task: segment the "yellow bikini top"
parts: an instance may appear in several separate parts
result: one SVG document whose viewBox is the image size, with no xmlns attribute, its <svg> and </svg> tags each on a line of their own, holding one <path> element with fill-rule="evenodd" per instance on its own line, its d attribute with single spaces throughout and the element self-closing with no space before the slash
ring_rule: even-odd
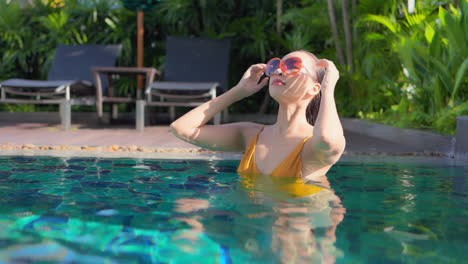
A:
<svg viewBox="0 0 468 264">
<path fill-rule="evenodd" d="M 271 182 L 275 185 L 275 189 L 287 192 L 289 194 L 295 197 L 307 196 L 319 192 L 326 188 L 318 187 L 320 186 L 306 184 L 302 177 L 302 163 L 301 154 L 304 145 L 311 136 L 309 136 L 302 141 L 290 154 L 289 156 L 278 165 L 270 175 Z M 237 171 L 241 176 L 244 187 L 251 189 L 256 189 L 256 185 L 260 184 L 259 182 L 261 173 L 257 167 L 255 159 L 255 152 L 258 139 L 260 134 L 263 130 L 263 127 L 249 145 L 240 163 Z"/>
</svg>

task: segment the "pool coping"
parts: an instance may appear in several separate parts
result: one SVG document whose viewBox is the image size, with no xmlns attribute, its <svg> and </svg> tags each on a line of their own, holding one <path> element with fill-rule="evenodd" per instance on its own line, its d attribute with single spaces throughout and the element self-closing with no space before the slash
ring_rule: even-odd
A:
<svg viewBox="0 0 468 264">
<path fill-rule="evenodd" d="M 11 156 L 32 156 L 47 157 L 74 158 L 78 157 L 83 158 L 101 158 L 122 159 L 129 158 L 133 159 L 180 160 L 226 160 L 237 161 L 242 158 L 243 153 L 223 152 L 210 151 L 198 148 L 160 149 L 141 151 L 113 151 L 70 149 L 35 149 L 19 148 L 17 149 L 2 149 L 0 152 L 0 157 Z M 409 163 L 434 164 L 456 166 L 468 166 L 468 160 L 461 159 L 455 159 L 443 156 L 411 155 L 387 155 L 384 153 L 345 153 L 340 159 L 341 162 L 386 163 Z"/>
<path fill-rule="evenodd" d="M 153 148 L 149 147 L 132 145 L 128 146 L 122 145 L 94 146 L 64 145 L 47 145 L 0 143 L 0 156 L 22 155 L 29 156 L 47 156 L 70 157 L 74 156 L 79 157 L 93 157 L 130 158 L 134 157 L 139 158 L 154 158 L 159 159 L 167 156 L 174 157 L 191 157 L 190 159 L 235 159 L 239 160 L 243 157 L 243 152 L 230 152 L 214 151 L 198 147 L 173 147 L 163 148 L 159 147 Z M 345 150 L 343 156 L 355 156 L 410 157 L 425 157 L 450 158 L 450 157 L 436 153 L 412 152 L 398 152 L 372 151 L 349 151 Z"/>
<path fill-rule="evenodd" d="M 40 156 L 63 157 L 67 158 L 74 157 L 87 157 L 110 158 L 129 158 L 152 159 L 184 159 L 197 160 L 201 159 L 210 160 L 241 160 L 243 153 L 238 153 L 211 151 L 198 148 L 159 148 L 155 149 L 140 147 L 136 147 L 116 146 L 116 145 L 105 147 L 91 147 L 87 146 L 83 147 L 71 146 L 37 146 L 29 144 L 16 146 L 6 145 L 10 148 L 6 148 L 0 144 L 0 156 Z"/>
<path fill-rule="evenodd" d="M 41 156 L 64 157 L 87 157 L 110 158 L 130 158 L 153 159 L 196 159 L 219 160 L 223 159 L 232 160 L 241 160 L 243 153 L 214 152 L 197 148 L 181 148 L 159 149 L 139 148 L 133 151 L 125 147 L 119 147 L 119 149 L 113 150 L 103 147 L 86 147 L 64 146 L 42 146 L 38 148 L 19 146 L 19 147 L 7 149 L 1 149 L 0 156 Z M 59 148 L 57 149 L 50 149 L 52 148 Z"/>
</svg>

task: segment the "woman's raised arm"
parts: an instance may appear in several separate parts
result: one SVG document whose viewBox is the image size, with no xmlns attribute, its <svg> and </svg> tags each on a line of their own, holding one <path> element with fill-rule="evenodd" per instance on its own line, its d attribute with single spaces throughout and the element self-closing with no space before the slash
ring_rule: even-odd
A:
<svg viewBox="0 0 468 264">
<path fill-rule="evenodd" d="M 310 141 L 311 141 L 310 148 L 306 150 L 306 153 L 314 156 L 314 160 L 318 160 L 324 164 L 334 164 L 339 159 L 345 148 L 345 139 L 343 134 L 343 130 L 336 107 L 334 96 L 334 92 L 335 86 L 339 78 L 339 73 L 335 65 L 330 60 L 320 60 L 318 64 L 327 69 L 321 85 L 322 94 L 320 107 L 317 118 L 314 125 L 313 136 Z"/>
<path fill-rule="evenodd" d="M 178 137 L 188 142 L 208 149 L 228 151 L 242 151 L 245 149 L 243 136 L 245 129 L 258 125 L 249 123 L 236 123 L 221 125 L 205 125 L 210 119 L 230 105 L 260 90 L 268 82 L 267 78 L 257 85 L 258 80 L 264 71 L 266 64 L 257 64 L 251 66 L 244 74 L 239 83 L 234 87 L 225 93 L 209 101 L 190 111 L 175 121 L 170 126 L 170 131 Z"/>
</svg>

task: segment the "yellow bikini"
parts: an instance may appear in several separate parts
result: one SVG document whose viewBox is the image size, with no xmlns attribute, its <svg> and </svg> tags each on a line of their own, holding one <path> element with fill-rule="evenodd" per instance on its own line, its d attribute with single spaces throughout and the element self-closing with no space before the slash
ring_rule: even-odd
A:
<svg viewBox="0 0 468 264">
<path fill-rule="evenodd" d="M 304 145 L 311 136 L 309 136 L 302 141 L 278 167 L 269 175 L 276 188 L 276 189 L 284 191 L 295 197 L 299 197 L 306 196 L 317 193 L 326 188 L 323 188 L 318 186 L 306 184 L 302 178 L 302 166 L 301 153 Z M 255 152 L 258 139 L 260 134 L 264 130 L 262 128 L 248 147 L 241 161 L 237 171 L 243 177 L 243 185 L 248 188 L 255 188 L 258 177 L 261 173 L 257 167 L 255 159 Z"/>
</svg>

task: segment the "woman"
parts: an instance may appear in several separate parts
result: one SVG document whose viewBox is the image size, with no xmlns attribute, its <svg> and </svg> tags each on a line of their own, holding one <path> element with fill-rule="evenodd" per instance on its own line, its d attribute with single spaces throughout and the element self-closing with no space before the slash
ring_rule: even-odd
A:
<svg viewBox="0 0 468 264">
<path fill-rule="evenodd" d="M 249 173 L 267 175 L 276 177 L 287 176 L 292 176 L 303 179 L 317 180 L 327 172 L 334 163 L 338 161 L 345 147 L 345 141 L 341 124 L 336 109 L 334 97 L 334 89 L 340 74 L 331 60 L 319 60 L 311 53 L 304 51 L 295 51 L 284 56 L 282 60 L 273 58 L 268 64 L 260 64 L 252 65 L 245 73 L 237 85 L 222 95 L 192 110 L 171 124 L 171 131 L 178 137 L 188 142 L 208 149 L 228 151 L 246 151 L 238 170 L 241 173 Z M 233 103 L 256 93 L 269 81 L 269 94 L 279 103 L 279 107 L 276 124 L 268 126 L 248 122 L 244 122 L 220 125 L 205 125 L 210 119 Z M 264 73 L 269 77 L 259 81 Z"/>
</svg>

